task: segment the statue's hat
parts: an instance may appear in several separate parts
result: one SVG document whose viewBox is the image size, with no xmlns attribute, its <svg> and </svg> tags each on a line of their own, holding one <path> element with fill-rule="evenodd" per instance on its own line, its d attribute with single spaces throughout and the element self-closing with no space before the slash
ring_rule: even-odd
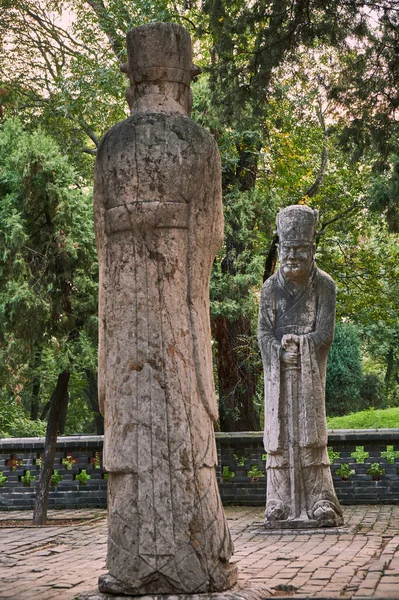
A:
<svg viewBox="0 0 399 600">
<path fill-rule="evenodd" d="M 134 28 L 127 33 L 128 72 L 131 78 L 137 83 L 143 82 L 164 81 L 183 83 L 189 86 L 193 72 L 191 39 L 189 33 L 181 26 L 177 24 L 156 22 Z M 197 74 L 201 71 L 197 69 Z"/>
<path fill-rule="evenodd" d="M 303 205 L 291 205 L 280 211 L 277 216 L 277 232 L 280 242 L 293 241 L 307 243 L 313 243 L 316 232 L 316 227 L 318 220 L 318 211 Z"/>
</svg>

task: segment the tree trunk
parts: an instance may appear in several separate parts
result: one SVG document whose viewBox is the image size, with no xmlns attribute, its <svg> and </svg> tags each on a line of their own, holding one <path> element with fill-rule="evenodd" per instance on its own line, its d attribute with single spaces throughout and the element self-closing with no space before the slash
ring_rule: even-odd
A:
<svg viewBox="0 0 399 600">
<path fill-rule="evenodd" d="M 35 376 L 32 386 L 31 404 L 30 417 L 31 420 L 37 420 L 39 416 L 39 395 L 41 383 L 40 377 Z"/>
<path fill-rule="evenodd" d="M 40 417 L 41 420 L 45 420 L 46 417 L 49 411 L 52 401 L 52 400 L 53 395 L 50 400 L 47 402 L 46 403 L 42 410 Z"/>
<path fill-rule="evenodd" d="M 30 409 L 30 419 L 35 420 L 39 418 L 39 409 L 41 380 L 37 373 L 34 377 L 32 384 L 31 404 Z M 36 372 L 40 365 L 41 359 L 41 351 L 36 351 L 34 357 L 34 359 L 30 365 L 30 368 Z"/>
<path fill-rule="evenodd" d="M 47 427 L 46 435 L 45 448 L 43 458 L 43 464 L 37 487 L 33 519 L 33 525 L 45 525 L 47 518 L 48 497 L 56 449 L 56 444 L 61 415 L 65 412 L 68 401 L 68 386 L 70 375 L 69 371 L 64 371 L 58 375 L 56 387 L 52 397 L 51 405 Z"/>
<path fill-rule="evenodd" d="M 67 387 L 65 392 L 66 398 L 64 398 L 62 403 L 62 407 L 60 411 L 59 421 L 58 428 L 58 435 L 64 435 L 66 422 L 68 405 L 69 401 L 69 394 L 68 387 Z"/>
<path fill-rule="evenodd" d="M 251 357 L 252 339 L 251 324 L 249 319 L 244 315 L 229 319 L 223 316 L 215 318 L 212 323 L 212 332 L 217 344 L 217 370 L 219 394 L 220 428 L 224 431 L 252 431 L 260 429 L 260 422 L 254 406 L 254 397 L 259 373 L 253 367 L 253 361 Z M 228 190 L 237 187 L 240 192 L 247 192 L 254 189 L 257 177 L 259 152 L 261 148 L 260 141 L 243 132 L 240 140 L 237 144 L 238 162 L 234 168 L 223 173 L 223 189 Z M 238 265 L 240 255 L 249 249 L 248 243 L 243 241 L 240 229 L 242 225 L 231 215 L 229 219 L 230 230 L 225 240 L 225 246 L 226 252 L 221 263 L 222 275 L 238 275 Z M 249 290 L 241 288 L 238 296 L 233 293 L 235 301 L 240 302 L 249 294 Z M 254 226 L 255 222 L 247 225 L 249 229 Z"/>
<path fill-rule="evenodd" d="M 253 400 L 255 395 L 258 373 L 253 369 L 249 353 L 249 360 L 245 360 L 245 356 L 248 352 L 248 340 L 251 335 L 251 327 L 250 320 L 244 317 L 229 321 L 224 317 L 216 317 L 212 323 L 212 331 L 217 344 L 217 363 L 219 398 L 220 424 L 222 431 L 258 431 L 260 427 L 259 417 L 256 413 Z"/>
<path fill-rule="evenodd" d="M 278 236 L 274 235 L 266 257 L 264 272 L 263 277 L 263 282 L 265 282 L 275 271 L 276 266 L 278 258 L 277 243 L 278 245 Z"/>
<path fill-rule="evenodd" d="M 88 404 L 94 413 L 95 417 L 95 421 L 96 431 L 97 435 L 104 435 L 104 419 L 100 412 L 98 400 L 98 386 L 97 375 L 90 370 L 86 370 L 85 372 L 88 384 L 84 392 L 87 400 Z"/>
</svg>

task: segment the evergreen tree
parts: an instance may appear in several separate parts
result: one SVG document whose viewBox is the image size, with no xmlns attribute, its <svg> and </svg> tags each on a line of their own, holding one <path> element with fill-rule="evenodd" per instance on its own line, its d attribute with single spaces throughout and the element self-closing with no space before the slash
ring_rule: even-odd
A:
<svg viewBox="0 0 399 600">
<path fill-rule="evenodd" d="M 363 384 L 363 380 L 360 339 L 355 327 L 350 324 L 337 323 L 334 341 L 330 351 L 327 366 L 326 395 L 326 411 L 328 416 L 337 416 L 357 411 L 361 408 L 361 401 L 360 392 Z"/>
<path fill-rule="evenodd" d="M 252 403 L 259 375 L 258 361 L 254 359 L 257 296 L 263 273 L 267 276 L 276 267 L 273 238 L 274 219 L 278 208 L 301 201 L 321 209 L 323 234 L 319 241 L 319 264 L 337 279 L 342 311 L 359 322 L 376 312 L 369 304 L 375 287 L 377 296 L 385 299 L 389 276 L 378 269 L 377 249 L 369 221 L 370 212 L 386 217 L 393 233 L 397 223 L 395 159 L 392 154 L 397 145 L 397 25 L 398 13 L 391 0 L 336 0 L 329 2 L 302 0 L 256 0 L 249 5 L 245 0 L 206 0 L 199 5 L 189 2 L 114 0 L 28 0 L 0 0 L 0 32 L 7 43 L 0 47 L 0 114 L 19 114 L 32 129 L 39 123 L 59 141 L 82 176 L 90 183 L 93 158 L 101 134 L 127 114 L 123 93 L 126 85 L 118 68 L 125 62 L 124 33 L 130 28 L 152 20 L 174 20 L 189 28 L 203 73 L 193 92 L 196 104 L 193 116 L 213 132 L 222 154 L 226 234 L 225 244 L 215 264 L 212 282 L 212 319 L 220 401 L 221 424 L 224 429 L 256 429 L 260 424 Z M 72 28 L 55 25 L 53 15 L 72 7 L 75 18 Z M 350 164 L 337 149 L 337 138 L 354 161 Z M 371 192 L 370 179 L 374 177 L 382 185 Z"/>
<path fill-rule="evenodd" d="M 97 269 L 92 221 L 91 194 L 81 183 L 79 178 L 53 140 L 38 130 L 32 133 L 26 132 L 19 121 L 12 119 L 3 122 L 0 129 L 0 358 L 2 365 L 0 384 L 3 400 L 21 402 L 32 419 L 37 419 L 55 389 L 58 376 L 65 371 L 82 379 L 85 369 L 95 369 L 96 355 L 96 319 Z"/>
</svg>

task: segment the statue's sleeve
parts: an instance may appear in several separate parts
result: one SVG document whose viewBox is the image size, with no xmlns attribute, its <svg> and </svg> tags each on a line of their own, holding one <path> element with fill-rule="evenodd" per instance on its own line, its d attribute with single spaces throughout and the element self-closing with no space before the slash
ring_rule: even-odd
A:
<svg viewBox="0 0 399 600">
<path fill-rule="evenodd" d="M 97 160 L 95 175 L 93 207 L 94 217 L 94 224 L 99 266 L 99 289 L 98 300 L 99 304 L 98 341 L 98 401 L 101 414 L 104 415 L 105 405 L 105 360 L 106 326 L 105 319 L 106 311 L 104 306 L 105 300 L 105 293 L 107 285 L 106 278 L 106 274 L 105 247 L 106 243 L 105 222 L 105 209 L 103 195 L 101 160 Z"/>
<path fill-rule="evenodd" d="M 331 278 L 323 272 L 319 272 L 316 285 L 317 309 L 315 331 L 300 337 L 301 370 L 299 392 L 299 404 L 301 413 L 308 415 L 301 430 L 300 439 L 300 445 L 307 447 L 317 447 L 326 446 L 328 439 L 325 408 L 325 390 L 326 368 L 328 353 L 333 340 L 335 317 L 335 299 L 336 295 L 335 284 Z"/>
<path fill-rule="evenodd" d="M 328 275 L 319 270 L 316 286 L 317 303 L 316 326 L 315 331 L 305 335 L 310 340 L 311 340 L 317 353 L 319 360 L 326 361 L 334 336 L 336 296 L 336 287 L 334 281 Z"/>
<path fill-rule="evenodd" d="M 260 299 L 258 323 L 258 338 L 260 350 L 263 358 L 263 354 L 267 355 L 272 347 L 280 353 L 281 346 L 275 337 L 274 332 L 276 316 L 276 300 L 274 291 L 268 280 L 263 286 Z"/>
<path fill-rule="evenodd" d="M 264 285 L 262 289 L 260 302 L 258 326 L 258 338 L 264 370 L 265 410 L 264 441 L 264 447 L 267 452 L 279 452 L 282 448 L 281 414 L 282 410 L 280 399 L 280 372 L 281 368 L 280 361 L 281 346 L 275 337 L 274 331 L 276 316 L 276 294 L 272 284 L 269 279 Z"/>
<path fill-rule="evenodd" d="M 204 162 L 204 170 L 195 197 L 190 204 L 189 222 L 190 240 L 190 250 L 188 258 L 189 281 L 188 299 L 192 329 L 195 369 L 200 397 L 206 411 L 213 422 L 218 421 L 218 408 L 212 373 L 212 351 L 211 346 L 209 284 L 212 265 L 216 254 L 223 241 L 223 214 L 220 158 L 215 141 L 210 136 L 205 138 L 204 146 L 207 150 L 207 158 Z"/>
</svg>

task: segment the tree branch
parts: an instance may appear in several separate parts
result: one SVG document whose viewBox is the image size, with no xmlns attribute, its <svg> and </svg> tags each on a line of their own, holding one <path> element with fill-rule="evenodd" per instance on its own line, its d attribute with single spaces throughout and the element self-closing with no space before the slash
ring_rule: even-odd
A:
<svg viewBox="0 0 399 600">
<path fill-rule="evenodd" d="M 324 179 L 328 162 L 328 135 L 325 123 L 324 116 L 320 104 L 316 108 L 316 113 L 323 132 L 324 139 L 321 160 L 321 165 L 318 173 L 314 182 L 308 189 L 303 196 L 310 198 L 316 195 L 323 180 Z"/>
<path fill-rule="evenodd" d="M 81 118 L 80 120 L 79 118 L 79 124 L 88 137 L 90 138 L 96 147 L 97 148 L 100 142 L 99 138 L 97 136 L 89 125 Z"/>
<path fill-rule="evenodd" d="M 318 238 L 320 234 L 324 231 L 326 227 L 337 221 L 352 211 L 357 208 L 360 208 L 360 206 L 356 200 L 353 204 L 344 211 L 338 214 L 330 220 L 323 223 L 317 235 L 317 239 Z"/>
<path fill-rule="evenodd" d="M 86 0 L 89 5 L 95 13 L 98 19 L 99 25 L 106 36 L 112 49 L 120 64 L 123 64 L 122 56 L 125 54 L 125 46 L 123 37 L 117 32 L 107 14 L 107 9 L 102 0 Z"/>
</svg>

